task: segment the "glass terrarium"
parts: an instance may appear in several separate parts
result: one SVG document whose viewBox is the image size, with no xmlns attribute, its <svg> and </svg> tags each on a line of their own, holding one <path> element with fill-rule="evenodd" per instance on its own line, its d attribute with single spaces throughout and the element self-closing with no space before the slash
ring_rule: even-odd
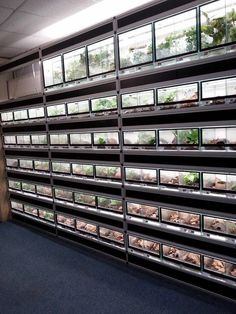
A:
<svg viewBox="0 0 236 314">
<path fill-rule="evenodd" d="M 11 167 L 16 168 L 18 167 L 18 159 L 8 158 L 6 158 L 6 163 L 7 167 Z"/>
<path fill-rule="evenodd" d="M 176 210 L 165 208 L 161 208 L 162 216 L 162 222 L 177 225 L 190 227 L 196 229 L 200 229 L 200 215 L 198 214 L 194 214 L 187 212 Z"/>
<path fill-rule="evenodd" d="M 157 173 L 155 169 L 133 168 L 125 168 L 125 177 L 126 181 L 137 182 L 139 182 L 149 184 L 156 184 L 157 182 Z"/>
<path fill-rule="evenodd" d="M 92 206 L 92 207 L 96 206 L 96 196 L 91 194 L 84 193 L 78 192 L 76 192 L 74 193 L 75 203 L 88 206 Z"/>
<path fill-rule="evenodd" d="M 116 166 L 95 166 L 95 171 L 96 177 L 101 178 L 105 178 L 115 180 L 120 180 L 121 178 L 121 168 Z"/>
<path fill-rule="evenodd" d="M 170 170 L 160 170 L 160 185 L 173 186 L 177 186 L 191 188 L 195 188 L 199 189 L 200 185 L 200 174 L 197 172 L 178 171 Z"/>
<path fill-rule="evenodd" d="M 70 175 L 70 163 L 60 162 L 52 162 L 52 170 L 53 172 L 64 173 L 69 173 Z"/>
<path fill-rule="evenodd" d="M 29 145 L 31 144 L 30 135 L 20 135 L 16 136 L 17 140 L 17 144 L 20 145 Z"/>
<path fill-rule="evenodd" d="M 196 51 L 197 49 L 197 28 L 196 30 L 197 21 L 196 10 L 194 9 L 189 11 L 172 16 L 156 22 L 155 25 L 155 32 L 156 54 L 156 59 L 163 59 L 171 57 Z"/>
<path fill-rule="evenodd" d="M 22 168 L 29 169 L 33 169 L 33 160 L 30 160 L 20 159 L 19 162 L 20 167 Z"/>
<path fill-rule="evenodd" d="M 196 83 L 193 83 L 189 84 L 170 87 L 162 88 L 158 89 L 158 104 L 164 104 L 183 103 L 196 102 L 198 99 L 198 84 Z"/>
<path fill-rule="evenodd" d="M 19 181 L 14 180 L 10 179 L 9 178 L 8 185 L 9 183 L 9 188 L 20 190 L 21 190 L 21 182 Z"/>
<path fill-rule="evenodd" d="M 136 249 L 147 252 L 152 254 L 159 255 L 160 253 L 160 245 L 159 243 L 155 241 L 151 241 L 147 239 L 142 238 L 129 235 L 129 246 Z"/>
<path fill-rule="evenodd" d="M 103 132 L 95 133 L 93 134 L 94 138 L 94 145 L 99 146 L 118 146 L 119 144 L 119 139 L 118 132 L 114 132 L 110 131 L 112 132 L 107 132 L 101 133 Z"/>
<path fill-rule="evenodd" d="M 139 216 L 144 218 L 158 220 L 159 214 L 159 208 L 155 206 L 152 206 L 144 204 L 135 203 L 131 202 L 127 202 L 127 213 L 130 215 Z"/>
<path fill-rule="evenodd" d="M 47 87 L 63 83 L 63 79 L 62 64 L 61 56 L 56 56 L 56 57 L 43 61 L 43 65 L 44 83 L 45 87 Z"/>
<path fill-rule="evenodd" d="M 31 135 L 32 146 L 33 145 L 47 145 L 48 141 L 47 140 L 47 135 L 45 134 L 38 134 L 36 135 Z"/>
<path fill-rule="evenodd" d="M 81 146 L 91 146 L 92 144 L 92 138 L 91 133 L 73 133 L 75 134 L 70 134 L 70 145 Z"/>
<path fill-rule="evenodd" d="M 105 197 L 99 196 L 97 198 L 97 204 L 98 208 L 103 209 L 104 209 L 117 212 L 123 212 L 122 200 Z"/>
<path fill-rule="evenodd" d="M 227 183 L 226 187 L 227 191 L 229 191 L 233 193 L 236 193 L 236 175 L 234 174 L 229 175 L 228 173 L 227 178 Z"/>
<path fill-rule="evenodd" d="M 64 200 L 68 201 L 73 202 L 73 193 L 74 192 L 70 191 L 64 189 L 56 188 L 54 190 L 55 194 L 55 198 Z"/>
<path fill-rule="evenodd" d="M 4 144 L 9 145 L 15 145 L 16 143 L 16 136 L 4 136 Z"/>
<path fill-rule="evenodd" d="M 112 229 L 101 227 L 99 227 L 99 232 L 100 238 L 102 238 L 112 242 L 118 243 L 123 245 L 124 243 L 124 237 L 123 233 L 120 232 Z"/>
<path fill-rule="evenodd" d="M 49 165 L 49 161 L 39 160 L 35 160 L 34 162 L 34 166 L 35 170 L 42 171 L 49 171 L 50 169 Z"/>
<path fill-rule="evenodd" d="M 115 70 L 114 51 L 114 42 L 113 37 L 106 39 L 90 45 L 86 48 L 88 48 L 88 54 L 89 72 L 89 76 L 92 76 L 104 73 L 113 71 Z"/>
<path fill-rule="evenodd" d="M 225 174 L 206 173 L 205 173 L 202 174 L 203 182 L 203 189 L 210 190 L 224 190 L 224 192 L 227 188 L 227 175 Z"/>
<path fill-rule="evenodd" d="M 86 221 L 78 219 L 76 219 L 76 228 L 79 232 L 80 231 L 91 234 L 96 235 L 97 235 L 97 226 L 94 224 L 89 223 Z"/>
<path fill-rule="evenodd" d="M 68 144 L 68 138 L 67 134 L 50 134 L 50 144 L 53 145 L 60 146 L 62 145 L 67 146 Z"/>
<path fill-rule="evenodd" d="M 60 225 L 64 225 L 62 226 L 67 227 L 71 229 L 75 229 L 75 219 L 67 216 L 66 215 L 58 214 L 57 215 L 57 223 Z"/>
<path fill-rule="evenodd" d="M 236 41 L 235 20 L 236 0 L 220 0 L 209 4 L 204 5 L 200 7 L 201 21 L 201 48 L 204 49 L 215 47 Z"/>
<path fill-rule="evenodd" d="M 183 249 L 171 246 L 163 245 L 163 256 L 169 259 L 175 260 L 181 263 L 183 263 L 196 267 L 200 268 L 201 262 L 201 258 L 200 254 L 197 254 L 193 252 L 184 250 Z"/>
<path fill-rule="evenodd" d="M 81 164 L 73 163 L 72 166 L 72 173 L 76 175 L 83 176 L 92 177 L 94 176 L 94 172 L 93 165 L 85 164 Z"/>
<path fill-rule="evenodd" d="M 43 107 L 40 107 L 36 108 L 32 108 L 28 110 L 29 118 L 32 119 L 42 118 L 46 115 L 44 113 L 44 109 Z"/>
<path fill-rule="evenodd" d="M 31 215 L 38 216 L 38 209 L 32 206 L 26 205 L 24 205 L 24 212 Z"/>
<path fill-rule="evenodd" d="M 14 120 L 24 120 L 28 119 L 28 116 L 26 108 L 25 110 L 14 111 Z"/>
<path fill-rule="evenodd" d="M 107 111 L 117 110 L 117 97 L 115 96 L 110 96 L 101 98 L 96 99 L 92 99 L 91 102 L 91 104 L 92 112 L 96 112 Z"/>
<path fill-rule="evenodd" d="M 69 115 L 73 115 L 89 113 L 90 112 L 89 105 L 89 100 L 82 100 L 84 101 L 73 102 L 67 103 L 67 110 Z"/>
<path fill-rule="evenodd" d="M 207 129 L 202 129 L 202 145 L 205 146 L 211 146 L 215 147 L 212 149 L 222 148 L 223 150 L 225 145 L 226 147 L 227 143 L 227 136 L 226 132 L 227 128 L 205 128 Z"/>
<path fill-rule="evenodd" d="M 11 208 L 14 210 L 23 211 L 23 204 L 15 201 L 11 201 Z"/>
<path fill-rule="evenodd" d="M 147 107 L 154 106 L 155 102 L 154 97 L 154 90 L 149 90 L 147 91 L 142 91 L 133 93 L 125 94 L 121 95 L 122 99 L 122 108 L 125 109 L 140 107 L 144 107 L 149 106 Z"/>
<path fill-rule="evenodd" d="M 62 116 L 66 114 L 65 108 L 65 104 L 59 104 L 61 105 L 56 105 L 48 106 L 47 109 L 47 116 L 50 117 Z"/>
<path fill-rule="evenodd" d="M 204 230 L 207 231 L 226 235 L 236 237 L 236 220 L 232 220 L 216 217 L 207 216 L 203 216 L 204 226 Z"/>
<path fill-rule="evenodd" d="M 5 113 L 1 113 L 1 121 L 4 122 L 12 121 L 13 119 L 13 112 L 3 112 Z"/>
<path fill-rule="evenodd" d="M 38 212 L 39 218 L 43 219 L 44 220 L 51 221 L 49 222 L 54 222 L 55 218 L 54 217 L 54 213 L 52 211 L 39 209 Z"/>
<path fill-rule="evenodd" d="M 26 192 L 35 193 L 35 184 L 22 182 L 22 190 Z"/>
<path fill-rule="evenodd" d="M 209 99 L 222 97 L 226 97 L 235 96 L 236 94 L 236 87 L 235 89 L 236 83 L 236 77 L 231 77 L 233 78 L 228 78 L 213 80 L 209 81 L 201 82 L 202 95 L 202 99 Z"/>
<path fill-rule="evenodd" d="M 222 274 L 220 275 L 228 276 L 235 279 L 236 277 L 236 264 L 216 258 L 207 256 L 204 256 L 204 269 L 205 271 L 209 271 L 215 273 Z"/>
<path fill-rule="evenodd" d="M 86 56 L 85 47 L 83 47 L 64 54 L 63 57 L 64 65 L 65 77 L 65 81 L 67 82 L 77 80 L 83 78 L 87 76 L 86 69 Z"/>
<path fill-rule="evenodd" d="M 126 131 L 123 133 L 124 139 L 124 145 L 131 146 L 154 146 L 156 143 L 156 132 L 153 130 L 149 130 L 147 131 L 145 130 L 141 131 L 133 131 L 135 132 L 130 131 Z"/>
<path fill-rule="evenodd" d="M 51 186 L 41 185 L 36 185 L 36 188 L 37 194 L 49 197 L 52 197 L 52 190 Z"/>
<path fill-rule="evenodd" d="M 142 64 L 152 62 L 152 48 L 153 50 L 152 43 L 152 25 L 150 24 L 129 31 L 118 35 L 119 43 L 119 48 L 120 68 L 124 68 Z"/>
</svg>

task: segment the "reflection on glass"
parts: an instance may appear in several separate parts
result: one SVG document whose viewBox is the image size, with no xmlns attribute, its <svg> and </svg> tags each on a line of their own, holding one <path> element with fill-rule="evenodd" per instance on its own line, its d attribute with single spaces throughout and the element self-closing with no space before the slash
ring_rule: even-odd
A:
<svg viewBox="0 0 236 314">
<path fill-rule="evenodd" d="M 148 240 L 143 238 L 131 236 L 129 234 L 129 246 L 135 248 L 139 249 L 140 250 L 145 251 L 149 253 L 159 255 L 160 251 L 160 244 L 157 242 Z"/>
<path fill-rule="evenodd" d="M 73 145 L 92 145 L 92 141 L 91 134 L 89 133 L 78 133 L 74 134 L 70 134 L 70 144 Z"/>
<path fill-rule="evenodd" d="M 22 190 L 28 192 L 35 193 L 35 186 L 34 184 L 22 182 Z"/>
<path fill-rule="evenodd" d="M 16 144 L 16 137 L 14 136 L 4 136 L 4 144 Z"/>
<path fill-rule="evenodd" d="M 88 53 L 89 71 L 89 75 L 95 75 L 104 73 L 109 72 L 115 70 L 114 53 L 114 47 L 113 38 L 109 38 L 94 44 L 88 46 Z"/>
<path fill-rule="evenodd" d="M 105 111 L 109 110 L 113 110 L 117 109 L 117 100 L 116 96 L 109 96 L 111 97 L 107 97 L 96 99 L 92 99 L 91 102 L 92 108 L 92 112 Z"/>
<path fill-rule="evenodd" d="M 9 184 L 9 188 L 20 190 L 21 188 L 21 182 L 19 181 L 9 179 L 8 184 Z"/>
<path fill-rule="evenodd" d="M 151 131 L 139 131 L 135 132 L 125 131 L 124 134 L 124 145 L 140 145 L 147 146 L 151 145 L 152 146 L 156 144 L 156 135 L 155 131 Z"/>
<path fill-rule="evenodd" d="M 64 54 L 64 63 L 65 77 L 65 81 L 71 81 L 79 79 L 86 77 L 86 62 L 85 51 L 85 47 L 78 49 Z"/>
<path fill-rule="evenodd" d="M 2 122 L 12 121 L 13 119 L 13 113 L 11 112 L 4 112 L 6 113 L 1 113 L 1 118 Z"/>
<path fill-rule="evenodd" d="M 194 145 L 198 145 L 199 139 L 198 141 L 199 133 L 198 129 L 179 129 L 177 130 L 159 130 L 159 145 L 166 146 L 164 145 L 176 146 L 178 145 L 183 146 Z"/>
<path fill-rule="evenodd" d="M 124 94 L 120 97 L 122 97 L 122 108 L 130 108 L 137 107 L 150 106 L 154 105 L 155 101 L 154 100 L 154 91 L 152 90 L 148 90 L 150 91 L 145 91 L 127 94 Z"/>
<path fill-rule="evenodd" d="M 140 64 L 146 63 L 152 61 L 152 28 L 151 24 L 127 32 L 119 35 L 119 50 L 120 64 L 120 68 L 123 68 Z"/>
<path fill-rule="evenodd" d="M 166 170 L 160 170 L 160 184 L 163 185 L 172 185 L 188 187 L 192 187 L 199 188 L 200 180 L 200 178 L 199 173 L 195 172 L 180 171 Z"/>
<path fill-rule="evenodd" d="M 236 13 L 236 0 L 219 0 L 209 4 L 201 6 L 200 11 L 201 9 L 201 48 L 204 49 L 221 45 L 236 41 L 235 19 Z"/>
<path fill-rule="evenodd" d="M 198 88 L 197 83 L 192 83 L 194 84 L 190 84 L 177 86 L 162 88 L 158 89 L 158 103 L 160 104 L 171 103 L 194 101 L 198 100 Z"/>
<path fill-rule="evenodd" d="M 33 169 L 33 160 L 20 160 L 19 163 L 20 163 L 20 167 L 23 168 L 29 169 Z"/>
<path fill-rule="evenodd" d="M 213 80 L 211 81 L 202 82 L 202 99 L 216 98 L 219 97 L 231 96 L 236 95 L 236 77 L 232 78 L 224 79 Z"/>
<path fill-rule="evenodd" d="M 7 158 L 6 161 L 6 165 L 9 167 L 18 167 L 18 159 Z"/>
<path fill-rule="evenodd" d="M 89 113 L 89 100 L 84 100 L 82 101 L 67 103 L 67 108 L 69 116 L 70 115 L 78 114 Z"/>
<path fill-rule="evenodd" d="M 129 168 L 125 168 L 125 179 L 128 181 L 133 181 L 149 183 L 156 183 L 157 181 L 157 174 L 155 169 L 147 169 Z"/>
<path fill-rule="evenodd" d="M 94 174 L 93 165 L 85 164 L 77 164 L 73 163 L 72 166 L 72 173 L 77 175 L 84 176 L 93 176 Z"/>
<path fill-rule="evenodd" d="M 88 194 L 84 193 L 75 192 L 74 195 L 75 198 L 75 202 L 79 204 L 91 206 L 95 206 L 96 204 L 96 199 L 95 195 Z"/>
<path fill-rule="evenodd" d="M 153 219 L 157 219 L 158 221 L 159 212 L 159 208 L 155 206 L 152 206 L 144 204 L 135 203 L 127 202 L 127 213 L 130 215 L 140 216 L 146 218 Z"/>
<path fill-rule="evenodd" d="M 51 145 L 68 145 L 68 139 L 67 134 L 50 134 L 50 141 Z"/>
<path fill-rule="evenodd" d="M 114 199 L 106 197 L 99 197 L 101 196 L 97 197 L 97 204 L 98 208 L 100 208 L 110 210 L 112 211 L 123 212 L 122 204 L 122 200 Z"/>
<path fill-rule="evenodd" d="M 53 172 L 66 173 L 70 173 L 70 163 L 56 162 L 52 162 L 52 166 Z"/>
<path fill-rule="evenodd" d="M 162 20 L 155 23 L 155 30 L 156 52 L 156 59 L 160 59 L 182 54 L 195 51 L 197 48 L 197 42 L 196 19 L 196 10 L 194 9 Z"/>
<path fill-rule="evenodd" d="M 57 188 L 55 188 L 55 196 L 56 198 L 65 200 L 69 201 L 73 201 L 73 192 L 70 191 Z"/>
<path fill-rule="evenodd" d="M 38 107 L 40 108 L 33 108 L 28 110 L 30 120 L 31 119 L 32 119 L 44 117 L 44 108 L 42 107 Z"/>
<path fill-rule="evenodd" d="M 205 216 L 203 217 L 204 221 L 204 230 L 209 231 L 216 233 L 224 234 L 234 236 L 236 236 L 236 222 L 235 220 L 231 220 L 215 217 Z"/>
<path fill-rule="evenodd" d="M 200 215 L 171 209 L 163 208 L 161 208 L 162 214 L 162 221 L 166 223 L 176 224 L 179 225 L 188 226 L 194 228 L 200 229 Z"/>
<path fill-rule="evenodd" d="M 22 110 L 18 111 L 14 111 L 14 120 L 24 120 L 28 118 L 27 110 Z"/>
<path fill-rule="evenodd" d="M 24 205 L 24 212 L 28 214 L 35 215 L 33 216 L 38 216 L 38 209 L 34 207 L 28 205 Z"/>
<path fill-rule="evenodd" d="M 200 267 L 201 262 L 200 259 L 200 254 L 192 253 L 194 252 L 184 250 L 176 247 L 174 247 L 163 245 L 163 256 L 171 259 L 176 260 L 183 263 L 189 264 L 193 266 Z"/>
<path fill-rule="evenodd" d="M 99 177 L 104 178 L 119 179 L 120 181 L 121 177 L 121 171 L 120 167 L 112 166 L 95 166 L 96 176 Z"/>
<path fill-rule="evenodd" d="M 47 135 L 45 134 L 41 135 L 33 135 L 31 136 L 32 144 L 33 145 L 47 145 Z"/>
<path fill-rule="evenodd" d="M 62 64 L 61 60 L 61 56 L 57 56 L 48 60 L 43 61 L 43 65 L 44 81 L 45 87 L 46 87 L 58 84 L 63 83 Z"/>
<path fill-rule="evenodd" d="M 118 132 L 110 132 L 102 133 L 98 132 L 100 133 L 94 133 L 94 145 L 119 145 L 119 143 Z"/>
<path fill-rule="evenodd" d="M 40 209 L 38 210 L 39 218 L 46 220 L 55 222 L 54 221 L 54 213 L 51 211 L 47 210 L 43 210 Z"/>
<path fill-rule="evenodd" d="M 29 145 L 31 144 L 30 137 L 29 135 L 18 135 L 17 138 L 17 144 L 22 145 Z"/>
<path fill-rule="evenodd" d="M 67 227 L 73 229 L 75 228 L 75 219 L 73 218 L 71 218 L 65 215 L 57 214 L 57 223 L 60 225 L 64 225 L 62 226 Z"/>
<path fill-rule="evenodd" d="M 225 190 L 226 190 L 227 180 L 227 176 L 224 174 L 205 173 L 204 173 L 203 174 L 203 188 L 208 189 Z M 236 189 L 236 186 L 235 187 Z"/>
<path fill-rule="evenodd" d="M 34 163 L 35 170 L 44 171 L 49 171 L 49 161 L 37 160 L 35 160 Z"/>
<path fill-rule="evenodd" d="M 227 144 L 227 141 L 226 128 L 211 128 L 207 129 L 202 129 L 202 145 L 210 145 L 223 146 Z"/>
<path fill-rule="evenodd" d="M 23 211 L 23 204 L 15 201 L 11 201 L 11 208 L 16 210 Z"/>
<path fill-rule="evenodd" d="M 216 273 L 217 273 L 235 278 L 236 278 L 236 264 L 215 258 L 206 256 L 204 256 L 204 270 L 210 271 Z"/>
<path fill-rule="evenodd" d="M 78 219 L 76 219 L 76 229 L 80 231 L 82 231 L 86 233 L 97 234 L 97 226 L 94 224 L 89 223 L 86 221 Z"/>
<path fill-rule="evenodd" d="M 58 116 L 65 115 L 66 111 L 65 113 L 65 105 L 63 104 L 59 105 L 55 105 L 49 106 L 47 108 L 47 113 L 48 117 Z"/>
<path fill-rule="evenodd" d="M 101 238 L 104 238 L 108 240 L 124 244 L 124 237 L 123 233 L 119 232 L 115 230 L 110 229 L 102 227 L 99 227 L 99 233 Z"/>
<path fill-rule="evenodd" d="M 51 186 L 39 185 L 37 185 L 36 188 L 38 194 L 41 195 L 47 196 L 50 197 L 52 196 L 52 191 Z"/>
</svg>

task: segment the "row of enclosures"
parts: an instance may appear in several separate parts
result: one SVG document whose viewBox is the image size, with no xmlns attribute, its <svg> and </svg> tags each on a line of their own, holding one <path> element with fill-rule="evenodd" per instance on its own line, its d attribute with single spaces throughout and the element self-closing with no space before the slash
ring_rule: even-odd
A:
<svg viewBox="0 0 236 314">
<path fill-rule="evenodd" d="M 176 56 L 192 53 L 199 51 L 232 43 L 236 41 L 235 21 L 236 15 L 236 0 L 219 0 L 179 14 L 174 15 L 134 29 L 118 34 L 119 60 L 119 68 L 122 69 L 139 65 L 146 64 Z M 43 61 L 44 83 L 46 87 L 81 79 L 97 75 L 115 71 L 116 66 L 114 48 L 114 37 L 110 37 L 95 43 L 90 44 Z"/>
</svg>

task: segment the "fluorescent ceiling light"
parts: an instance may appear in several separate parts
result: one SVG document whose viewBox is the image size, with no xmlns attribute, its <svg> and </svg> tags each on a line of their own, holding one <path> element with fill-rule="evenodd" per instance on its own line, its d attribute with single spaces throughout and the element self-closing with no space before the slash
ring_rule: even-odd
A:
<svg viewBox="0 0 236 314">
<path fill-rule="evenodd" d="M 96 24 L 139 6 L 154 1 L 152 0 L 104 0 L 97 3 L 84 10 L 80 11 L 77 13 L 54 24 L 36 33 L 35 36 L 42 36 L 48 38 L 49 40 L 53 40 L 61 38 L 77 32 L 81 30 Z"/>
</svg>

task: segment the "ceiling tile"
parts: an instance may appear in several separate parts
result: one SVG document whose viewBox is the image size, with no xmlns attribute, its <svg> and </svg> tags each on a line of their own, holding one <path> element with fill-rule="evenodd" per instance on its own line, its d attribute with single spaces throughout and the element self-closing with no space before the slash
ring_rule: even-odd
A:
<svg viewBox="0 0 236 314">
<path fill-rule="evenodd" d="M 24 38 L 27 35 L 15 33 L 3 31 L 0 30 L 0 45 L 3 46 L 10 46 L 14 45 L 14 43 Z"/>
<path fill-rule="evenodd" d="M 13 10 L 8 8 L 1 7 L 1 3 L 0 6 L 0 25 L 12 14 Z"/>
<path fill-rule="evenodd" d="M 0 2 L 0 6 L 8 8 L 15 9 L 22 4 L 25 0 L 1 0 Z"/>
<path fill-rule="evenodd" d="M 1 47 L 0 45 L 0 58 L 11 58 L 16 56 L 26 51 L 25 50 L 25 49 L 16 48 L 8 47 Z"/>
<path fill-rule="evenodd" d="M 32 49 L 34 47 L 38 47 L 48 41 L 48 38 L 41 37 L 35 36 L 31 35 L 33 36 L 26 36 L 23 38 L 19 38 L 21 39 L 17 40 L 13 43 L 9 45 L 10 47 L 26 49 Z"/>
</svg>

